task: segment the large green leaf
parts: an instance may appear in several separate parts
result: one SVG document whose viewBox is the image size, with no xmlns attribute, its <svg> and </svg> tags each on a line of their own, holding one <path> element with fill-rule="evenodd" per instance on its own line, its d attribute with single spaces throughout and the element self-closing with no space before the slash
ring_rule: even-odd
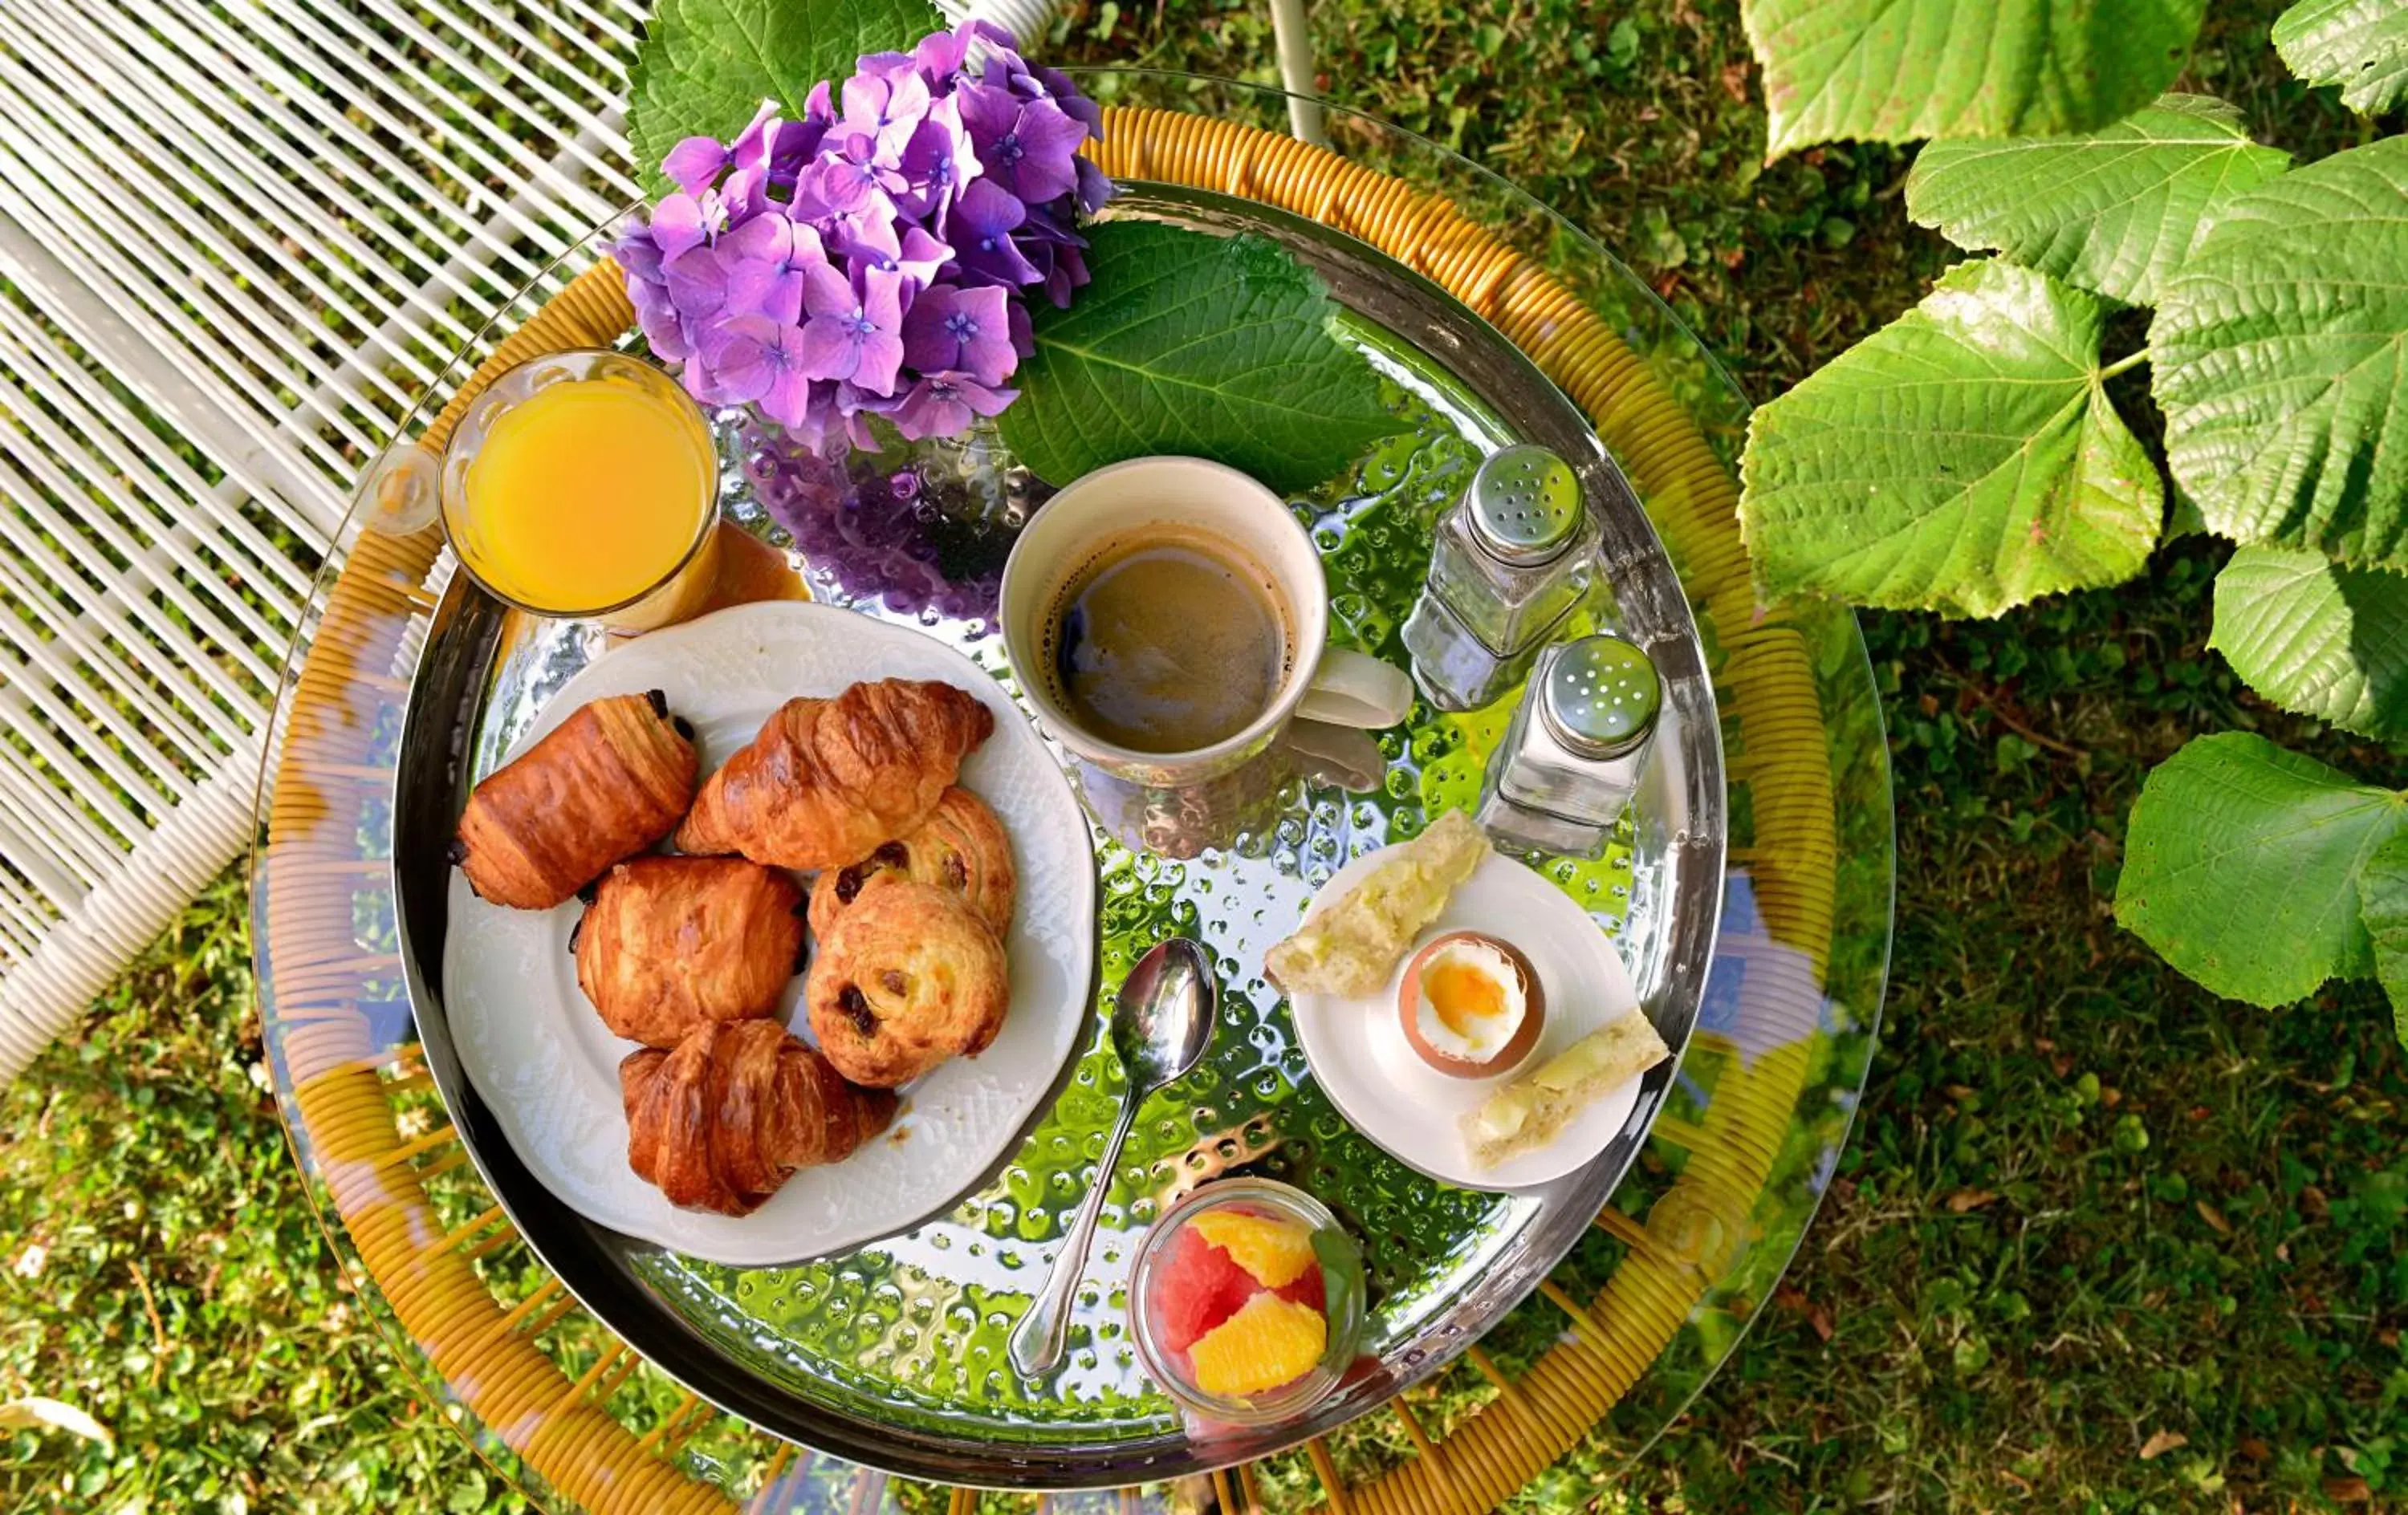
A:
<svg viewBox="0 0 2408 1515">
<path fill-rule="evenodd" d="M 943 17 L 925 0 L 657 0 L 631 73 L 626 131 L 638 169 L 655 193 L 667 187 L 659 166 L 668 150 L 689 135 L 729 139 L 750 121 L 764 99 L 775 99 L 788 118 L 800 116 L 811 88 L 823 80 L 842 80 L 863 53 L 911 48 L 921 36 L 946 26 Z"/>
<path fill-rule="evenodd" d="M 2358 876 L 2369 858 L 2399 832 L 2408 809 L 2397 792 L 2355 783 L 2330 767 L 2251 734 L 2235 732 L 2196 738 L 2151 773 L 2130 818 L 2116 900 L 2116 918 L 2177 968 L 2213 992 L 2269 1008 L 2295 1002 L 2331 978 L 2361 978 L 2373 970 L 2372 949 L 2359 909 Z"/>
<path fill-rule="evenodd" d="M 2087 135 L 1932 142 L 1921 151 L 1907 181 L 1907 203 L 1912 218 L 1970 250 L 1997 250 L 2012 260 L 2130 304 L 2153 304 L 2159 284 L 2192 249 L 2228 199 L 2284 171 L 2289 155 L 2253 143 L 2237 110 L 2220 101 L 2201 95 L 2168 94 L 2130 117 Z"/>
<path fill-rule="evenodd" d="M 1809 591 L 1860 605 L 1988 616 L 2050 593 L 2121 582 L 2141 569 L 2156 539 L 2162 514 L 2161 482 L 2150 460 L 2106 400 L 2099 368 L 2101 302 L 2041 274 L 1986 259 L 1953 267 L 1921 304 L 1754 414 L 1743 461 L 1742 530 L 1771 593 Z"/>
<path fill-rule="evenodd" d="M 2408 577 L 2386 570 L 2337 565 L 2317 552 L 2245 546 L 2236 551 L 2215 580 L 2212 647 L 2222 652 L 2252 690 L 2283 707 L 2380 740 L 2408 736 Z"/>
<path fill-rule="evenodd" d="M 2358 879 L 2362 921 L 2370 935 L 2376 976 L 2393 1010 L 2395 1034 L 2403 1048 L 2408 1048 L 2408 831 L 2402 831 L 2377 849 L 2368 859 Z"/>
<path fill-rule="evenodd" d="M 2408 565 L 2408 400 L 2401 386 L 2408 351 L 2408 139 L 2379 140 L 2284 174 L 2229 202 L 2217 223 L 2166 285 L 2151 330 L 2154 393 L 2167 418 L 2167 455 L 2178 482 L 2199 504 L 2212 530 L 2242 541 L 2312 548 L 2344 560 Z"/>
<path fill-rule="evenodd" d="M 1742 0 L 1742 20 L 1762 71 L 1770 115 L 1770 150 L 1774 156 L 1818 142 L 1842 138 L 1902 141 L 1929 136 L 1975 136 L 2088 131 L 2144 106 L 2176 78 L 2199 28 L 2205 0 Z"/>
<path fill-rule="evenodd" d="M 1060 485 L 1110 463 L 1157 452 L 1207 456 L 1250 473 L 1276 491 L 1292 492 L 1322 483 L 1399 422 L 1382 406 L 1379 382 L 1367 362 L 1330 334 L 1334 308 L 1316 279 L 1277 246 L 1253 236 L 1221 237 L 1154 222 L 1114 222 L 1094 227 L 1087 259 L 1093 279 L 1065 310 L 1036 301 L 1033 315 L 1034 353 L 1018 369 L 1019 398 L 1000 417 L 1004 441 L 1038 476 Z"/>
<path fill-rule="evenodd" d="M 2408 7 L 2398 0 L 2300 0 L 2275 20 L 2271 36 L 2281 58 L 2295 75 L 2312 83 L 2342 85 L 2342 100 L 2353 110 L 2371 115 L 2389 111 L 2408 93 Z"/>
</svg>

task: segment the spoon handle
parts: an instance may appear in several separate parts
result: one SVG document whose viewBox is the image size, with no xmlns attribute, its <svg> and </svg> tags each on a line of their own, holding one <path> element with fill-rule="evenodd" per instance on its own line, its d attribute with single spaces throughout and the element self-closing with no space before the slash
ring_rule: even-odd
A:
<svg viewBox="0 0 2408 1515">
<path fill-rule="evenodd" d="M 1058 1365 L 1067 1346 L 1072 1293 L 1081 1276 L 1103 1203 L 1116 1171 L 1119 1154 L 1134 1124 L 1143 1095 L 1133 1089 L 1125 1094 L 1121 1113 L 1099 1160 L 1095 1179 L 1054 1257 L 1046 1283 L 1009 1336 L 1008 1352 L 1015 1370 L 1024 1378 L 1039 1378 Z"/>
</svg>

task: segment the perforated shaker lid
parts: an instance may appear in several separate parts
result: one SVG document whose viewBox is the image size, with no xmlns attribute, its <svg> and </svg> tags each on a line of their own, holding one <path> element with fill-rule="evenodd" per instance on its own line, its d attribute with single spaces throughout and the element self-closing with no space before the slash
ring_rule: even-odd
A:
<svg viewBox="0 0 2408 1515">
<path fill-rule="evenodd" d="M 1578 533 L 1585 508 L 1577 477 L 1568 463 L 1541 446 L 1517 443 L 1491 454 L 1477 467 L 1469 488 L 1470 520 L 1481 545 L 1505 562 L 1523 566 L 1539 565 L 1562 552 Z"/>
<path fill-rule="evenodd" d="M 1622 755 L 1647 739 L 1660 713 L 1662 688 L 1656 669 L 1644 650 L 1620 636 L 1599 633 L 1569 643 L 1550 664 L 1540 696 L 1541 715 L 1550 733 L 1566 747 L 1584 757 L 1608 758 Z"/>
</svg>

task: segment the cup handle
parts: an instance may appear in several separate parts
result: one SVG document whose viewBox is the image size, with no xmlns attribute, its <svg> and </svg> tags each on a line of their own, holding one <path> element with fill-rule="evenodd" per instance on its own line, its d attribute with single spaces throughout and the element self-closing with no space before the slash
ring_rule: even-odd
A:
<svg viewBox="0 0 2408 1515">
<path fill-rule="evenodd" d="M 1414 696 L 1412 682 L 1404 672 L 1380 660 L 1349 649 L 1330 648 L 1324 650 L 1309 688 L 1294 712 L 1298 719 L 1357 729 L 1377 729 L 1396 724 L 1410 711 Z"/>
<path fill-rule="evenodd" d="M 1386 760 L 1375 739 L 1362 730 L 1301 720 L 1292 722 L 1283 736 L 1284 745 L 1303 772 L 1315 779 L 1353 793 L 1372 793 L 1381 789 Z"/>
</svg>

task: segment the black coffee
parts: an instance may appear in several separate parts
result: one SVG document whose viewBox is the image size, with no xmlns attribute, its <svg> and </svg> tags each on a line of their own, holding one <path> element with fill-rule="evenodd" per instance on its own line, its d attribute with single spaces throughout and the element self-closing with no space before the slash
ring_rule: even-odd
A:
<svg viewBox="0 0 2408 1515">
<path fill-rule="evenodd" d="M 1245 729 L 1269 707 L 1285 675 L 1288 649 L 1284 619 L 1264 575 L 1228 546 L 1202 535 L 1158 536 L 1106 549 L 1065 588 L 1054 615 L 1054 681 L 1065 709 L 1082 729 L 1116 746 L 1153 753 L 1176 753 L 1209 747 Z"/>
</svg>

